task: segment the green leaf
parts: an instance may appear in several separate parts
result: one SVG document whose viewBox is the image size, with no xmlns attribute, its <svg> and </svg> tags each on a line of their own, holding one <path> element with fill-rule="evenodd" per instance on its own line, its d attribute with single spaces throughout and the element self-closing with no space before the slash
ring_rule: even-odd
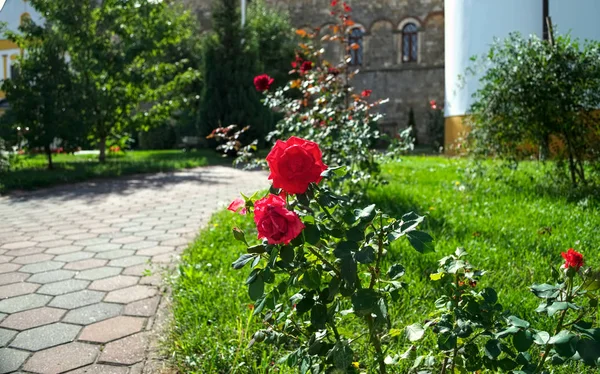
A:
<svg viewBox="0 0 600 374">
<path fill-rule="evenodd" d="M 232 263 L 232 267 L 236 270 L 242 269 L 245 265 L 255 258 L 255 254 L 242 254 L 237 260 Z"/>
<path fill-rule="evenodd" d="M 332 349 L 330 355 L 332 359 L 334 365 L 338 370 L 346 371 L 353 361 L 354 354 L 347 342 L 337 341 L 335 345 Z"/>
<path fill-rule="evenodd" d="M 340 177 L 344 176 L 345 175 L 347 171 L 346 166 L 336 166 L 334 167 L 330 167 L 321 173 L 322 178 L 328 178 L 326 179 L 333 177 L 334 175 Z"/>
<path fill-rule="evenodd" d="M 580 339 L 577 343 L 576 349 L 583 362 L 591 366 L 598 366 L 598 361 L 600 358 L 600 342 L 592 340 L 586 339 Z"/>
<path fill-rule="evenodd" d="M 357 315 L 362 316 L 370 314 L 375 306 L 379 298 L 378 294 L 375 290 L 371 289 L 358 289 L 356 293 L 351 296 L 352 304 L 354 311 Z"/>
<path fill-rule="evenodd" d="M 293 262 L 295 255 L 294 248 L 291 246 L 283 246 L 280 251 L 279 255 L 284 262 L 288 263 L 288 264 Z"/>
<path fill-rule="evenodd" d="M 346 234 L 347 239 L 350 241 L 357 242 L 363 241 L 365 239 L 364 230 L 359 226 L 355 227 L 353 227 L 348 230 Z"/>
<path fill-rule="evenodd" d="M 266 252 L 266 246 L 262 244 L 258 244 L 247 248 L 247 252 L 251 254 L 261 254 Z"/>
<path fill-rule="evenodd" d="M 489 288 L 486 288 L 481 291 L 481 295 L 487 303 L 491 304 L 495 304 L 498 300 L 497 292 L 492 288 L 487 287 Z"/>
<path fill-rule="evenodd" d="M 567 358 L 571 357 L 576 353 L 576 349 L 579 338 L 578 336 L 573 334 L 566 330 L 562 330 L 556 335 L 550 338 L 548 343 L 554 345 L 554 349 L 559 356 Z"/>
<path fill-rule="evenodd" d="M 357 242 L 342 241 L 337 244 L 337 245 L 333 253 L 336 258 L 342 258 L 347 257 L 352 255 L 352 252 L 357 251 L 359 247 Z"/>
<path fill-rule="evenodd" d="M 377 205 L 373 204 L 366 207 L 361 210 L 355 210 L 355 215 L 357 220 L 360 220 L 364 222 L 369 222 L 373 220 L 376 214 L 376 210 L 375 209 L 376 206 Z"/>
<path fill-rule="evenodd" d="M 395 280 L 401 277 L 405 274 L 405 269 L 402 265 L 398 264 L 393 264 L 389 269 L 387 273 L 387 275 L 391 280 Z"/>
<path fill-rule="evenodd" d="M 321 278 L 321 276 L 319 272 L 315 269 L 309 269 L 304 273 L 303 278 L 303 284 L 310 289 L 318 290 L 320 286 Z"/>
<path fill-rule="evenodd" d="M 256 301 L 260 299 L 264 294 L 264 281 L 262 276 L 258 276 L 253 282 L 249 284 L 248 292 L 251 300 Z"/>
<path fill-rule="evenodd" d="M 296 310 L 299 315 L 301 315 L 305 313 L 311 309 L 314 306 L 315 302 L 313 296 L 309 294 L 303 297 L 296 305 Z"/>
<path fill-rule="evenodd" d="M 529 328 L 530 324 L 529 322 L 523 320 L 518 318 L 518 317 L 512 315 L 507 318 L 510 324 L 514 326 L 526 329 Z"/>
<path fill-rule="evenodd" d="M 319 243 L 321 234 L 317 226 L 312 224 L 305 224 L 304 235 L 305 239 L 309 244 L 316 245 Z"/>
<path fill-rule="evenodd" d="M 550 284 L 535 284 L 530 287 L 530 288 L 533 293 L 539 298 L 549 299 L 550 298 L 556 298 L 558 295 L 559 291 L 557 287 L 549 285 Z"/>
<path fill-rule="evenodd" d="M 311 310 L 311 323 L 314 328 L 318 330 L 326 329 L 327 315 L 327 307 L 321 303 L 316 303 Z"/>
<path fill-rule="evenodd" d="M 448 351 L 452 350 L 456 347 L 457 341 L 457 337 L 455 334 L 448 330 L 438 335 L 438 341 L 437 341 L 439 349 L 443 351 Z"/>
<path fill-rule="evenodd" d="M 538 331 L 534 336 L 534 343 L 538 344 L 539 345 L 546 345 L 550 338 L 550 334 L 544 331 Z"/>
<path fill-rule="evenodd" d="M 487 357 L 491 359 L 495 359 L 501 354 L 501 350 L 500 341 L 496 339 L 492 339 L 486 342 L 484 351 Z"/>
<path fill-rule="evenodd" d="M 547 307 L 548 316 L 552 316 L 558 312 L 561 311 L 568 309 L 569 306 L 567 302 L 554 302 L 554 303 Z"/>
<path fill-rule="evenodd" d="M 433 238 L 428 234 L 424 232 L 415 230 L 416 231 L 411 231 L 406 233 L 407 238 L 414 249 L 421 253 L 426 253 L 434 251 Z"/>
<path fill-rule="evenodd" d="M 357 280 L 357 264 L 355 260 L 352 256 L 346 256 L 341 259 L 341 270 L 342 276 L 344 280 L 349 287 L 354 288 Z"/>
<path fill-rule="evenodd" d="M 425 330 L 421 324 L 417 323 L 411 325 L 406 327 L 406 334 L 409 341 L 414 342 L 419 340 L 423 338 L 425 331 Z"/>
<path fill-rule="evenodd" d="M 375 262 L 375 250 L 372 246 L 363 247 L 360 251 L 356 252 L 355 257 L 356 261 L 357 261 L 363 264 L 369 264 Z"/>
<path fill-rule="evenodd" d="M 532 333 L 526 330 L 520 330 L 512 336 L 513 345 L 517 351 L 522 352 L 526 352 L 530 348 L 533 343 L 534 339 Z"/>
<path fill-rule="evenodd" d="M 506 357 L 501 359 L 498 362 L 498 366 L 502 369 L 506 371 L 509 371 L 515 369 L 518 365 L 516 362 L 509 358 Z"/>
</svg>

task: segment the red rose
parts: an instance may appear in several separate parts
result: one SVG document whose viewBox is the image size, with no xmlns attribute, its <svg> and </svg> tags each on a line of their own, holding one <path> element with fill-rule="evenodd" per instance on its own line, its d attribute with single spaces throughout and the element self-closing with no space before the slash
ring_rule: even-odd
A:
<svg viewBox="0 0 600 374">
<path fill-rule="evenodd" d="M 266 91 L 269 89 L 274 82 L 274 79 L 269 76 L 265 74 L 257 76 L 254 79 L 254 84 L 257 91 L 262 91 L 260 92 Z"/>
<path fill-rule="evenodd" d="M 334 7 L 337 6 L 338 2 L 338 0 L 332 0 L 330 5 L 332 6 L 330 7 Z"/>
<path fill-rule="evenodd" d="M 430 103 L 430 104 L 431 109 L 435 109 L 433 110 L 437 109 L 437 105 L 435 100 L 431 100 Z"/>
<path fill-rule="evenodd" d="M 584 261 L 583 256 L 582 254 L 570 248 L 566 253 L 562 251 L 561 255 L 565 260 L 564 268 L 567 269 L 570 267 L 576 268 L 574 269 L 579 270 L 580 267 L 584 265 Z"/>
<path fill-rule="evenodd" d="M 339 69 L 333 67 L 329 67 L 328 69 L 328 73 L 335 76 L 339 75 L 340 73 Z"/>
<path fill-rule="evenodd" d="M 373 90 L 364 90 L 364 92 L 363 90 L 361 94 L 362 96 L 363 97 L 369 97 L 371 95 L 372 91 Z"/>
<path fill-rule="evenodd" d="M 254 207 L 254 220 L 256 224 L 258 232 L 258 239 L 266 238 L 269 244 L 287 244 L 299 235 L 305 227 L 296 213 L 286 209 L 286 203 L 284 199 L 275 195 L 271 195 L 255 202 Z"/>
<path fill-rule="evenodd" d="M 344 11 L 347 12 L 351 12 L 352 10 L 352 8 L 345 2 L 343 3 Z"/>
<path fill-rule="evenodd" d="M 286 141 L 282 141 L 278 140 L 266 159 L 270 169 L 269 179 L 273 181 L 273 187 L 277 188 L 281 188 L 288 193 L 293 194 L 305 193 L 310 183 L 319 183 L 322 178 L 321 173 L 328 168 L 322 161 L 322 155 L 320 149 L 316 143 L 292 136 Z"/>
<path fill-rule="evenodd" d="M 312 62 L 310 61 L 303 61 L 300 69 L 302 73 L 306 73 L 306 72 L 311 70 L 312 68 Z"/>
<path fill-rule="evenodd" d="M 238 213 L 241 215 L 245 215 L 246 213 L 245 201 L 241 198 L 237 198 L 229 205 L 227 209 L 233 212 Z"/>
</svg>

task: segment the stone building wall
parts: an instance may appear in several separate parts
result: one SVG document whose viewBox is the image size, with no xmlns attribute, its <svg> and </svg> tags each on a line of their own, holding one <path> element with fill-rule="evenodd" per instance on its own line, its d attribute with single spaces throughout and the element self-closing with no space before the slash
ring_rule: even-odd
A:
<svg viewBox="0 0 600 374">
<path fill-rule="evenodd" d="M 434 100 L 440 103 L 444 103 L 444 23 L 443 0 L 346 0 L 353 9 L 352 18 L 357 26 L 364 30 L 363 43 L 363 63 L 354 81 L 357 92 L 367 89 L 373 89 L 373 99 L 389 98 L 389 102 L 380 108 L 386 115 L 382 122 L 382 126 L 386 132 L 394 133 L 406 127 L 410 108 L 414 110 L 416 123 L 416 135 L 418 143 L 425 144 L 429 142 L 427 124 L 429 101 Z M 336 21 L 330 14 L 330 0 L 264 0 L 270 4 L 289 11 L 293 26 L 300 28 L 320 28 L 322 34 L 327 33 L 328 25 Z M 405 24 L 413 22 L 418 28 L 418 57 L 416 62 L 404 62 L 402 56 L 402 29 Z M 193 7 L 203 27 L 210 28 L 210 7 L 212 0 L 183 0 Z M 333 60 L 339 55 L 340 51 L 326 45 L 326 56 Z"/>
</svg>

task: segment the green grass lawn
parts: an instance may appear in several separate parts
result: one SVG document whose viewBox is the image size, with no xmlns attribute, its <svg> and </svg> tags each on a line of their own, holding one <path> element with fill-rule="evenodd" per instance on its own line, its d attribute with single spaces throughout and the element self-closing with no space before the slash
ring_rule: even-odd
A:
<svg viewBox="0 0 600 374">
<path fill-rule="evenodd" d="M 96 155 L 77 155 L 61 154 L 53 156 L 54 170 L 47 170 L 47 160 L 45 155 L 27 155 L 19 156 L 9 172 L 0 173 L 0 193 L 16 190 L 30 190 L 60 184 L 77 182 L 100 178 L 115 177 L 132 174 L 170 171 L 188 168 L 218 164 L 230 164 L 231 160 L 224 158 L 212 150 L 187 151 L 175 150 L 153 150 L 151 151 L 132 151 L 117 155 L 108 155 L 106 164 L 99 164 Z"/>
<path fill-rule="evenodd" d="M 438 294 L 428 275 L 437 270 L 437 260 L 460 247 L 466 248 L 474 265 L 489 271 L 479 286 L 492 286 L 497 289 L 503 307 L 543 328 L 544 318 L 533 311 L 539 302 L 527 289 L 532 283 L 549 281 L 551 265 L 558 266 L 562 261 L 560 253 L 572 247 L 583 253 L 588 264 L 600 265 L 600 256 L 596 239 L 600 220 L 600 207 L 597 198 L 568 195 L 555 185 L 544 183 L 541 167 L 537 164 L 524 164 L 521 170 L 474 176 L 467 161 L 437 157 L 409 157 L 400 162 L 383 165 L 385 177 L 390 183 L 372 191 L 369 198 L 387 213 L 398 216 L 411 210 L 428 216 L 423 228 L 435 238 L 436 252 L 424 256 L 418 253 L 402 240 L 396 242 L 389 254 L 388 262 L 401 262 L 407 269 L 404 281 L 410 285 L 390 311 L 393 327 L 399 329 L 416 322 L 421 322 L 433 310 Z M 172 354 L 182 373 L 253 373 L 272 372 L 271 364 L 283 354 L 272 350 L 272 346 L 258 344 L 248 350 L 246 346 L 254 331 L 263 327 L 260 320 L 250 318 L 250 300 L 243 285 L 248 271 L 233 271 L 230 265 L 246 248 L 232 239 L 231 226 L 239 226 L 247 232 L 254 232 L 252 219 L 221 211 L 184 255 L 179 277 L 174 279 L 174 322 L 170 338 Z M 409 345 L 403 335 L 392 340 L 386 353 L 392 356 L 403 353 Z M 411 364 L 402 362 L 397 366 L 390 367 L 390 372 L 406 373 Z M 361 359 L 367 360 L 363 345 L 359 341 L 354 348 Z M 583 368 L 573 368 L 555 373 L 571 373 L 594 372 Z M 350 321 L 342 327 L 352 331 L 359 326 Z M 297 371 L 284 366 L 279 369 L 284 373 Z"/>
</svg>

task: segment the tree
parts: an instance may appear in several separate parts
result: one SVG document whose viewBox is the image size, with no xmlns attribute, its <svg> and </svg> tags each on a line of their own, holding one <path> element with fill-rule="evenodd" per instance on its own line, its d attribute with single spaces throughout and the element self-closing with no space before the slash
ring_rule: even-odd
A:
<svg viewBox="0 0 600 374">
<path fill-rule="evenodd" d="M 260 102 L 260 96 L 256 91 L 253 85 L 253 78 L 260 71 L 259 56 L 256 46 L 246 28 L 242 28 L 238 9 L 239 1 L 235 0 L 216 0 L 213 6 L 213 33 L 206 38 L 204 45 L 203 75 L 204 84 L 201 96 L 200 119 L 200 134 L 206 136 L 215 128 L 235 124 L 242 127 L 249 126 L 254 134 L 266 134 L 265 125 L 269 123 L 270 113 Z"/>
<path fill-rule="evenodd" d="M 59 30 L 66 38 L 71 67 L 77 72 L 78 83 L 82 86 L 81 102 L 83 107 L 79 114 L 89 128 L 89 135 L 97 144 L 100 151 L 99 160 L 104 163 L 107 139 L 118 137 L 127 130 L 133 131 L 151 126 L 170 116 L 179 103 L 183 102 L 184 97 L 172 98 L 158 105 L 156 99 L 160 97 L 177 96 L 178 86 L 172 82 L 189 82 L 197 78 L 196 72 L 181 61 L 174 61 L 165 54 L 190 37 L 189 14 L 175 11 L 172 1 L 141 0 L 136 2 L 117 0 L 66 0 L 58 2 L 51 0 L 32 0 L 32 4 L 38 11 L 46 16 L 46 20 Z"/>
<path fill-rule="evenodd" d="M 67 47 L 64 39 L 51 25 L 39 26 L 29 21 L 21 26 L 22 35 L 8 32 L 9 38 L 28 51 L 18 61 L 16 66 L 18 73 L 3 83 L 2 90 L 6 92 L 6 97 L 11 106 L 8 116 L 9 121 L 3 121 L 3 125 L 11 127 L 12 131 L 22 135 L 30 148 L 42 148 L 48 157 L 48 168 L 53 170 L 52 152 L 51 147 L 54 142 L 59 142 L 64 146 L 67 142 L 76 140 L 82 133 L 75 111 L 77 100 L 75 79 L 67 61 Z"/>
<path fill-rule="evenodd" d="M 472 130 L 469 136 L 473 154 L 485 156 L 492 155 L 516 161 L 531 154 L 531 149 L 538 149 L 542 159 L 549 154 L 550 147 L 559 161 L 558 165 L 567 164 L 572 186 L 586 182 L 585 163 L 591 162 L 597 165 L 600 158 L 600 146 L 597 141 L 600 134 L 600 126 L 592 114 L 600 105 L 600 44 L 596 42 L 587 42 L 582 45 L 568 36 L 560 36 L 551 42 L 541 40 L 534 36 L 527 39 L 515 32 L 503 41 L 496 41 L 487 56 L 489 68 L 481 79 L 481 87 L 474 96 L 476 100 L 470 109 Z"/>
</svg>

